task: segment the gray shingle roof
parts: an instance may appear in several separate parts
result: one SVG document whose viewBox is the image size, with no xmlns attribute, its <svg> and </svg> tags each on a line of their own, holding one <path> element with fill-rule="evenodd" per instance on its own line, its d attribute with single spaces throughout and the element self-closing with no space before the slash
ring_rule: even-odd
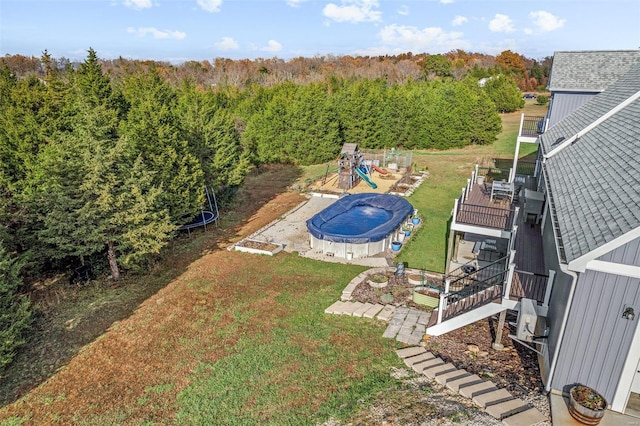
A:
<svg viewBox="0 0 640 426">
<path fill-rule="evenodd" d="M 590 92 L 601 92 L 623 75 L 640 60 L 640 50 L 615 50 L 613 51 L 560 51 L 554 53 L 553 62 L 548 87 L 549 91 Z"/>
<path fill-rule="evenodd" d="M 545 169 L 553 206 L 567 263 L 592 251 L 606 243 L 640 226 L 640 100 L 636 100 L 581 137 L 572 144 L 546 160 Z M 546 155 L 554 148 L 553 143 L 561 136 L 568 138 L 596 120 L 640 90 L 640 61 L 626 75 L 541 136 L 541 147 Z"/>
</svg>

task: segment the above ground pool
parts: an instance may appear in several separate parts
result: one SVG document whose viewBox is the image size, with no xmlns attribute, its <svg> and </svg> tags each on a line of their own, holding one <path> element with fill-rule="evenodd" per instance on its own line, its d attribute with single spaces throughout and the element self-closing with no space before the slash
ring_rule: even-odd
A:
<svg viewBox="0 0 640 426">
<path fill-rule="evenodd" d="M 405 199 L 398 196 L 386 194 L 363 193 L 343 197 L 307 221 L 307 228 L 310 235 L 312 248 L 322 248 L 324 253 L 345 257 L 366 257 L 384 250 L 404 223 L 409 219 L 414 210 L 412 205 Z"/>
</svg>

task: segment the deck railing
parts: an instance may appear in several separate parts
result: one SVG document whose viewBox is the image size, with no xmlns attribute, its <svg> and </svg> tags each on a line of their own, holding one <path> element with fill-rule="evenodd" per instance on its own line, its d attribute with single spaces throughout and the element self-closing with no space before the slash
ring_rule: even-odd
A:
<svg viewBox="0 0 640 426">
<path fill-rule="evenodd" d="M 439 323 L 498 299 L 502 298 L 505 284 L 509 278 L 509 262 L 512 256 L 506 256 L 490 264 L 471 273 L 464 273 L 464 266 L 453 271 L 445 277 L 444 284 L 445 292 L 441 294 L 437 318 L 434 323 Z M 454 275 L 461 272 L 465 274 L 454 279 Z"/>
<path fill-rule="evenodd" d="M 545 116 L 525 116 L 524 118 L 520 136 L 536 137 L 543 133 L 545 129 Z"/>
<path fill-rule="evenodd" d="M 515 209 L 513 206 L 507 209 L 464 203 L 462 198 L 458 200 L 457 214 L 455 219 L 458 223 L 503 230 L 511 230 L 515 216 Z"/>
<path fill-rule="evenodd" d="M 549 281 L 549 275 L 539 274 L 524 271 L 516 270 L 514 277 L 514 282 L 511 289 L 511 296 L 518 300 L 524 297 L 535 300 L 540 304 L 544 305 L 548 303 L 547 297 L 547 293 Z"/>
</svg>

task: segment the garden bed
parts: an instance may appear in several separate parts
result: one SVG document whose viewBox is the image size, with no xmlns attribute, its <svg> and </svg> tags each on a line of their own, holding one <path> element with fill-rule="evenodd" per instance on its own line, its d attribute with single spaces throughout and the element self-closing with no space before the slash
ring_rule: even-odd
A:
<svg viewBox="0 0 640 426">
<path fill-rule="evenodd" d="M 276 244 L 254 240 L 245 240 L 238 243 L 234 246 L 234 250 L 244 252 L 255 254 L 260 254 L 272 256 L 283 250 L 283 244 Z"/>
</svg>

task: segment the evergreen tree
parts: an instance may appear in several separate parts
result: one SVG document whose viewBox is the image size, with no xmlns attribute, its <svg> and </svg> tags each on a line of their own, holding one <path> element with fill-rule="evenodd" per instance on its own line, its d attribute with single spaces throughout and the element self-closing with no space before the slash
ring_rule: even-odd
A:
<svg viewBox="0 0 640 426">
<path fill-rule="evenodd" d="M 154 172 L 154 186 L 164 188 L 159 200 L 169 212 L 172 221 L 178 224 L 191 217 L 199 210 L 204 200 L 204 188 L 203 173 L 198 160 L 190 151 L 177 111 L 177 98 L 174 90 L 161 79 L 157 71 L 153 69 L 147 73 L 138 71 L 127 77 L 123 91 L 124 97 L 129 106 L 125 119 L 120 124 L 120 134 L 129 145 L 130 152 L 134 158 L 139 154 L 146 166 Z"/>
<path fill-rule="evenodd" d="M 522 94 L 517 85 L 512 79 L 503 75 L 498 75 L 488 80 L 485 84 L 484 89 L 495 105 L 498 112 L 504 113 L 508 112 L 512 112 L 524 106 L 524 101 L 522 98 Z"/>
<path fill-rule="evenodd" d="M 19 271 L 20 267 L 10 257 L 7 253 L 2 243 L 0 243 L 0 373 L 2 373 L 8 364 L 13 360 L 16 350 L 25 343 L 24 332 L 29 328 L 31 314 L 28 299 L 18 293 L 21 285 L 21 281 L 19 277 Z"/>
</svg>

